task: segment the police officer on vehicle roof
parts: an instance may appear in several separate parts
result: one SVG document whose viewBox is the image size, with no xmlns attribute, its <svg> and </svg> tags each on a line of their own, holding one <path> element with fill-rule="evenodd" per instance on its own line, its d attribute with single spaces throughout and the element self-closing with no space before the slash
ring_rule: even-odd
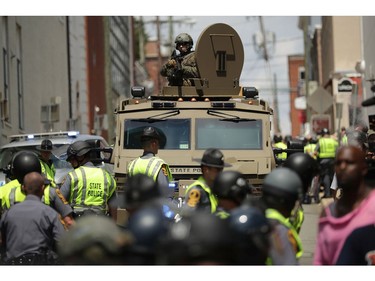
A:
<svg viewBox="0 0 375 281">
<path fill-rule="evenodd" d="M 239 207 L 250 193 L 251 192 L 250 187 L 243 175 L 239 172 L 235 171 L 222 171 L 215 179 L 212 189 L 213 194 L 216 195 L 218 202 L 218 206 L 215 214 L 222 218 L 226 218 L 230 215 L 230 211 L 235 208 Z"/>
<path fill-rule="evenodd" d="M 51 186 L 56 186 L 55 182 L 55 178 L 56 170 L 54 164 L 51 159 L 52 149 L 53 151 L 53 146 L 52 141 L 48 139 L 44 139 L 41 143 L 42 144 L 36 148 L 40 151 L 40 155 L 39 157 L 42 169 L 42 173 L 51 181 Z"/>
<path fill-rule="evenodd" d="M 169 82 L 169 86 L 189 86 L 194 84 L 188 78 L 195 78 L 199 77 L 196 61 L 195 52 L 191 50 L 193 46 L 193 39 L 189 34 L 185 33 L 180 33 L 175 39 L 175 49 L 167 63 L 163 65 L 160 74 L 165 77 L 167 77 Z"/>
<path fill-rule="evenodd" d="M 297 173 L 288 168 L 280 167 L 275 169 L 264 178 L 262 200 L 266 207 L 266 216 L 271 222 L 273 229 L 273 233 L 271 236 L 271 249 L 268 264 L 277 265 L 298 265 L 298 259 L 302 256 L 303 252 L 301 240 L 297 232 L 288 219 L 291 215 L 292 211 L 295 207 L 298 200 L 300 200 L 302 193 L 302 182 Z"/>
<path fill-rule="evenodd" d="M 140 174 L 144 174 L 152 178 L 156 182 L 158 183 L 158 187 L 163 197 L 173 197 L 174 190 L 169 190 L 169 182 L 173 180 L 172 174 L 170 170 L 169 166 L 164 160 L 157 156 L 156 156 L 160 147 L 160 143 L 161 139 L 160 135 L 154 127 L 146 127 L 143 132 L 141 139 L 142 146 L 144 150 L 142 156 L 139 157 L 130 162 L 128 166 L 128 176 L 130 177 L 140 173 Z"/>
<path fill-rule="evenodd" d="M 36 172 L 41 173 L 41 164 L 36 154 L 30 151 L 20 151 L 15 154 L 12 159 L 11 172 L 14 178 L 12 181 L 0 188 L 1 207 L 3 211 L 8 209 L 17 203 L 24 201 L 26 197 L 25 193 L 21 190 L 21 184 L 23 184 L 24 176 L 31 172 Z M 58 189 L 51 186 L 49 180 L 44 177 L 46 186 L 44 189 L 44 193 L 42 197 L 42 202 L 56 210 L 61 216 L 64 222 L 67 227 L 71 226 L 74 222 L 72 216 L 72 209 Z"/>
<path fill-rule="evenodd" d="M 224 162 L 224 156 L 222 152 L 218 149 L 210 148 L 205 151 L 201 160 L 195 160 L 201 162 L 201 171 L 202 175 L 193 183 L 187 188 L 182 208 L 182 213 L 187 212 L 198 209 L 204 209 L 211 213 L 215 213 L 217 209 L 218 204 L 217 199 L 215 195 L 212 190 L 215 178 L 223 171 L 224 167 L 229 167 L 229 164 Z"/>
<path fill-rule="evenodd" d="M 56 244 L 65 231 L 64 227 L 59 218 L 59 214 L 50 207 L 40 202 L 44 192 L 45 182 L 45 177 L 39 172 L 30 172 L 25 175 L 22 182 L 22 190 L 26 195 L 26 199 L 22 202 L 13 206 L 2 216 L 0 225 L 2 242 L 2 252 L 6 253 L 3 258 L 5 264 L 14 265 L 49 264 L 57 264 Z"/>
<path fill-rule="evenodd" d="M 61 192 L 72 207 L 74 211 L 74 216 L 78 217 L 89 214 L 104 215 L 109 214 L 115 222 L 117 219 L 117 211 L 116 182 L 112 175 L 103 168 L 97 167 L 90 161 L 90 152 L 92 148 L 88 142 L 84 141 L 76 141 L 69 146 L 67 150 L 67 160 L 75 170 L 69 172 L 64 182 L 61 187 Z"/>
</svg>

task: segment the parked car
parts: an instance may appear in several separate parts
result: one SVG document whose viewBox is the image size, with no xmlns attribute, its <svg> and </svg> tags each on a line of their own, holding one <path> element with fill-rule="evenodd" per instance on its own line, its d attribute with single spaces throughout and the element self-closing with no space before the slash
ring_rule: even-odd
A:
<svg viewBox="0 0 375 281">
<path fill-rule="evenodd" d="M 113 165 L 108 163 L 111 157 L 112 150 L 107 141 L 101 136 L 95 135 L 81 134 L 77 131 L 67 131 L 65 132 L 55 132 L 32 134 L 13 135 L 8 137 L 10 142 L 0 148 L 0 187 L 9 181 L 10 169 L 10 165 L 13 155 L 19 151 L 24 150 L 29 150 L 39 154 L 37 147 L 41 145 L 42 140 L 49 139 L 52 141 L 54 148 L 52 152 L 52 160 L 54 163 L 56 170 L 55 181 L 57 185 L 61 184 L 67 173 L 73 169 L 71 165 L 66 160 L 67 157 L 66 152 L 69 145 L 78 140 L 88 141 L 92 145 L 93 149 L 91 155 L 91 159 L 96 166 L 104 167 L 111 173 L 113 173 Z"/>
</svg>

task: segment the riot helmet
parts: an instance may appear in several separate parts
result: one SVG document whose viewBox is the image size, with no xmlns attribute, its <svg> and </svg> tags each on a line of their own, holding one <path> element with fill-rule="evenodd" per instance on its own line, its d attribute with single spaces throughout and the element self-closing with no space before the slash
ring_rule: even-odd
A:
<svg viewBox="0 0 375 281">
<path fill-rule="evenodd" d="M 275 144 L 276 143 L 282 142 L 283 139 L 281 135 L 277 134 L 273 136 L 273 140 Z"/>
<path fill-rule="evenodd" d="M 89 143 L 85 141 L 76 141 L 69 146 L 67 150 L 67 161 L 68 161 L 73 157 L 82 156 L 86 154 L 91 151 L 92 148 L 91 147 Z"/>
<path fill-rule="evenodd" d="M 127 186 L 124 193 L 125 201 L 125 208 L 130 209 L 135 209 L 141 206 L 145 203 L 149 201 L 161 197 L 160 191 L 158 187 L 156 182 L 150 177 L 144 174 L 136 174 L 136 175 L 129 177 L 127 182 Z"/>
<path fill-rule="evenodd" d="M 272 228 L 270 221 L 266 217 L 264 213 L 258 208 L 253 206 L 243 205 L 232 210 L 228 219 L 230 226 L 239 236 L 239 241 L 242 246 L 239 249 L 239 257 L 238 264 L 265 265 L 270 247 L 270 235 Z"/>
<path fill-rule="evenodd" d="M 19 183 L 23 184 L 23 180 L 25 175 L 31 172 L 36 172 L 41 173 L 41 165 L 38 156 L 34 153 L 30 151 L 18 151 L 13 157 L 13 159 L 11 165 L 11 172 L 14 178 L 18 180 Z"/>
<path fill-rule="evenodd" d="M 269 207 L 275 205 L 282 205 L 286 209 L 291 211 L 294 207 L 297 200 L 302 200 L 302 187 L 303 185 L 301 180 L 297 173 L 289 168 L 280 167 L 273 170 L 266 176 L 264 181 L 262 190 L 263 194 L 262 196 L 268 208 Z"/>
<path fill-rule="evenodd" d="M 222 171 L 216 178 L 214 182 L 212 190 L 215 195 L 219 198 L 234 200 L 237 204 L 241 204 L 242 202 L 251 191 L 250 185 L 248 184 L 246 180 L 240 172 L 234 171 Z"/>
<path fill-rule="evenodd" d="M 289 168 L 298 174 L 302 182 L 303 186 L 303 193 L 306 193 L 310 184 L 312 180 L 319 172 L 319 166 L 318 162 L 307 153 L 300 152 L 296 152 L 289 156 L 284 163 L 283 167 Z"/>
<path fill-rule="evenodd" d="M 189 44 L 189 51 L 192 48 L 193 44 L 193 40 L 191 36 L 189 34 L 185 33 L 179 33 L 181 34 L 177 35 L 175 39 L 176 49 L 178 49 L 178 46 L 181 44 L 185 44 L 185 43 Z"/>
<path fill-rule="evenodd" d="M 321 136 L 328 135 L 330 134 L 330 130 L 329 132 L 328 128 L 323 128 L 321 131 Z"/>
</svg>

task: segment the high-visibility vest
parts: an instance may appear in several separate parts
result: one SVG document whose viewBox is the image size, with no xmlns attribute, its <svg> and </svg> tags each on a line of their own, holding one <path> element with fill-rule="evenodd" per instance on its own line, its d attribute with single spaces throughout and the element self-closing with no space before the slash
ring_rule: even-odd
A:
<svg viewBox="0 0 375 281">
<path fill-rule="evenodd" d="M 215 213 L 218 205 L 218 202 L 216 196 L 212 193 L 211 188 L 207 185 L 205 180 L 204 180 L 203 176 L 201 176 L 185 190 L 187 195 L 190 190 L 190 189 L 196 186 L 198 186 L 202 188 L 208 195 L 210 201 L 211 209 L 211 213 Z"/>
<path fill-rule="evenodd" d="M 308 154 L 315 159 L 318 157 L 314 154 L 314 153 L 316 146 L 316 144 L 311 143 L 304 146 L 304 153 L 307 153 Z"/>
<path fill-rule="evenodd" d="M 324 137 L 319 139 L 319 158 L 334 158 L 335 156 L 338 145 L 337 141 L 331 138 L 326 138 Z"/>
<path fill-rule="evenodd" d="M 41 166 L 41 170 L 42 174 L 44 174 L 47 178 L 47 179 L 51 181 L 51 185 L 55 187 L 56 186 L 55 181 L 55 176 L 56 172 L 54 164 L 52 162 L 51 166 L 47 165 L 49 164 L 47 163 L 42 160 L 40 160 Z"/>
<path fill-rule="evenodd" d="M 88 209 L 96 211 L 99 213 L 105 214 L 107 209 L 107 204 L 108 198 L 110 198 L 115 191 L 116 187 L 116 183 L 113 177 L 104 169 L 96 167 L 89 167 L 81 166 L 68 174 L 71 180 L 71 185 L 69 202 L 73 209 L 76 211 Z"/>
<path fill-rule="evenodd" d="M 289 229 L 289 230 L 296 242 L 296 245 L 294 245 L 296 253 L 296 258 L 298 259 L 302 256 L 303 252 L 303 249 L 301 240 L 297 232 L 293 226 L 291 224 L 289 220 L 282 215 L 277 210 L 273 209 L 266 209 L 266 216 L 268 219 L 272 219 L 276 220 L 287 228 Z"/>
<path fill-rule="evenodd" d="M 21 184 L 15 179 L 2 187 L 2 188 L 6 188 L 2 194 L 1 198 L 2 204 L 2 208 L 5 209 L 9 209 L 9 208 L 17 203 L 23 202 L 27 196 L 22 192 L 21 188 Z M 49 185 L 45 187 L 43 196 L 42 198 L 42 202 L 47 205 L 50 205 L 50 187 Z"/>
<path fill-rule="evenodd" d="M 168 165 L 160 158 L 156 156 L 153 156 L 153 157 L 145 159 L 139 157 L 130 162 L 128 168 L 128 174 L 129 176 L 133 176 L 137 174 L 144 174 L 150 177 L 155 181 L 157 180 L 157 177 L 162 166 L 165 165 L 168 179 L 170 181 L 174 180 L 173 179 L 172 174 Z"/>
<path fill-rule="evenodd" d="M 287 145 L 282 142 L 277 142 L 279 143 L 275 143 L 274 145 L 276 148 L 287 149 Z M 286 159 L 287 157 L 287 153 L 285 152 L 281 152 L 283 153 L 276 154 L 277 158 L 280 159 Z"/>
</svg>

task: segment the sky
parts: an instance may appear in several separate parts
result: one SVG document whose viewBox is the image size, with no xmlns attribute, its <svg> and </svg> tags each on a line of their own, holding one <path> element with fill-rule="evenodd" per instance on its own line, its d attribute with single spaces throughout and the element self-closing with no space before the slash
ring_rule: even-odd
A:
<svg viewBox="0 0 375 281">
<path fill-rule="evenodd" d="M 190 33 L 195 43 L 203 30 L 210 25 L 216 23 L 226 23 L 235 29 L 241 38 L 244 48 L 244 64 L 240 80 L 240 86 L 253 86 L 258 89 L 260 98 L 269 102 L 272 107 L 275 107 L 273 103 L 273 79 L 276 78 L 277 99 L 278 101 L 277 106 L 279 114 L 279 122 L 281 129 L 283 135 L 291 133 L 291 127 L 289 114 L 290 110 L 290 102 L 289 97 L 290 93 L 289 84 L 288 69 L 287 64 L 289 55 L 303 55 L 303 33 L 298 27 L 299 16 L 262 16 L 265 32 L 269 34 L 274 34 L 275 41 L 270 40 L 267 49 L 270 57 L 268 66 L 261 53 L 257 52 L 254 42 L 254 36 L 259 36 L 260 32 L 260 16 L 174 16 L 172 21 L 188 23 L 175 23 L 173 30 L 174 37 L 183 32 Z M 149 36 L 156 37 L 157 32 L 155 22 L 156 16 L 147 16 L 142 18 L 146 22 L 145 26 Z M 161 39 L 167 42 L 169 39 L 169 33 L 168 16 L 159 16 L 159 20 L 163 22 L 160 29 Z"/>
</svg>

